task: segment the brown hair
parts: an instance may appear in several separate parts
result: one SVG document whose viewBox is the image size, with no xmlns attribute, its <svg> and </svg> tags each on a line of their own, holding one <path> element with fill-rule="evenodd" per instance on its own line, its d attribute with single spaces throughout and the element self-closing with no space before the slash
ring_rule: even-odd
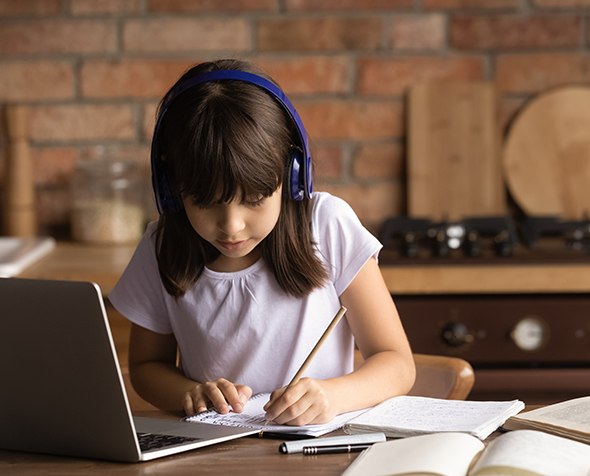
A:
<svg viewBox="0 0 590 476">
<path fill-rule="evenodd" d="M 328 275 L 316 253 L 311 231 L 311 209 L 309 199 L 294 201 L 290 199 L 286 172 L 293 144 L 297 144 L 297 131 L 281 105 L 268 92 L 257 86 L 243 81 L 225 80 L 204 83 L 188 89 L 172 102 L 160 127 L 157 138 L 162 157 L 166 163 L 170 188 L 178 196 L 190 197 L 196 205 L 206 206 L 214 202 L 242 201 L 251 196 L 270 197 L 282 183 L 281 211 L 274 229 L 260 244 L 263 258 L 282 289 L 295 297 L 302 297 L 324 284 Z M 183 209 L 175 213 L 164 211 L 160 217 L 156 231 L 156 252 L 160 275 L 166 291 L 175 298 L 182 297 L 201 275 L 204 267 L 217 259 L 219 251 L 195 232 Z M 173 95 L 177 87 L 191 77 L 213 70 L 238 70 L 253 73 L 271 79 L 249 63 L 237 60 L 220 60 L 194 66 L 183 75 L 164 97 L 160 104 L 160 110 Z"/>
</svg>

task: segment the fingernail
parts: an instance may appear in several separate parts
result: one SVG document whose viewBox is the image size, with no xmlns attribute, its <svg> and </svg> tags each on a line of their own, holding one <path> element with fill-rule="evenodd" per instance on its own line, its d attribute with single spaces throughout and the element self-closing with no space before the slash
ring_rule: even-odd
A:
<svg viewBox="0 0 590 476">
<path fill-rule="evenodd" d="M 229 412 L 229 407 L 226 405 L 221 405 L 218 410 L 219 413 L 224 414 Z"/>
<path fill-rule="evenodd" d="M 239 397 L 242 402 L 242 404 L 244 404 L 245 405 L 248 399 L 248 397 L 246 395 L 242 394 L 241 393 Z"/>
<path fill-rule="evenodd" d="M 233 405 L 233 410 L 236 412 L 241 413 L 243 410 L 243 405 L 239 404 L 241 403 L 237 403 Z"/>
</svg>

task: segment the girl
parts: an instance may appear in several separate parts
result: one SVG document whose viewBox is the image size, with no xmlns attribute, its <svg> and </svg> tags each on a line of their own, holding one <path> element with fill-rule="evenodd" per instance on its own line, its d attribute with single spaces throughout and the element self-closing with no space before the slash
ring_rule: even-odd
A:
<svg viewBox="0 0 590 476">
<path fill-rule="evenodd" d="M 192 414 L 213 406 L 219 413 L 240 412 L 253 393 L 273 392 L 265 407 L 266 419 L 280 424 L 301 425 L 329 422 L 336 414 L 372 406 L 388 398 L 405 393 L 412 387 L 415 372 L 411 352 L 396 310 L 383 281 L 376 260 L 381 245 L 361 224 L 348 205 L 327 193 L 312 193 L 311 159 L 306 133 L 295 109 L 274 82 L 249 63 L 232 59 L 199 64 L 183 75 L 162 100 L 152 145 L 152 171 L 157 204 L 161 214 L 157 223 L 150 224 L 133 257 L 110 297 L 114 306 L 132 322 L 129 353 L 130 380 L 139 395 L 159 408 Z M 342 304 L 349 310 L 309 366 L 305 377 L 285 392 L 286 387 Z M 359 369 L 353 372 L 353 353 L 355 340 L 365 360 Z"/>
</svg>

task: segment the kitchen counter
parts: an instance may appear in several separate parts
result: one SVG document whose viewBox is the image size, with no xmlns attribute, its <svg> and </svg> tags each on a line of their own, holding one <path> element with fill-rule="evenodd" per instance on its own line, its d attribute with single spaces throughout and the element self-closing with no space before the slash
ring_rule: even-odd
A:
<svg viewBox="0 0 590 476">
<path fill-rule="evenodd" d="M 97 283 L 105 296 L 109 294 L 123 272 L 134 252 L 136 245 L 118 245 L 114 246 L 98 245 L 93 245 L 71 242 L 58 242 L 54 250 L 48 255 L 22 272 L 18 277 L 38 279 L 72 280 L 81 281 L 91 281 Z"/>
<path fill-rule="evenodd" d="M 467 264 L 439 263 L 414 265 L 410 263 L 399 264 L 381 263 L 381 269 L 389 291 L 393 294 L 448 294 L 507 293 L 579 293 L 590 292 L 590 262 L 570 263 L 543 263 L 507 262 L 499 264 Z M 69 242 L 59 242 L 53 252 L 21 273 L 20 277 L 31 278 L 93 281 L 99 285 L 106 296 L 112 289 L 127 265 L 135 249 L 135 245 L 100 246 Z"/>
</svg>

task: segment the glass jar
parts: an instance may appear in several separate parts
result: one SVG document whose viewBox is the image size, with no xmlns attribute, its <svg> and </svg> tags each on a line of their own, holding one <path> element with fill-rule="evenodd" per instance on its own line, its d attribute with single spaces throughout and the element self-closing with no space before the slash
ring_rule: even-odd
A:
<svg viewBox="0 0 590 476">
<path fill-rule="evenodd" d="M 71 183 L 71 223 L 73 240 L 101 244 L 113 244 L 138 243 L 145 229 L 145 212 L 142 192 L 143 186 L 136 162 L 115 160 L 107 158 L 96 158 L 98 159 L 80 161 L 75 168 Z"/>
</svg>

